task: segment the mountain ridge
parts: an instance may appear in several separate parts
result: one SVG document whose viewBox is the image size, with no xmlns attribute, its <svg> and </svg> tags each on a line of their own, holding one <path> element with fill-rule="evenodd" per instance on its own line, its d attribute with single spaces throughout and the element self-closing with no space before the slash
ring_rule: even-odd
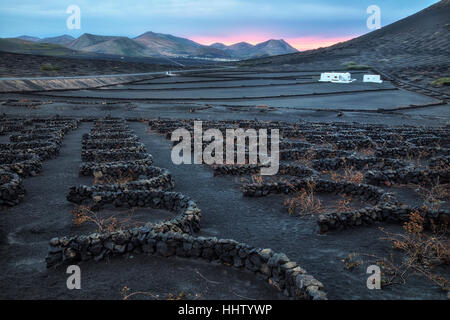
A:
<svg viewBox="0 0 450 320">
<path fill-rule="evenodd" d="M 180 37 L 169 34 L 157 33 L 150 31 L 144 33 L 133 38 L 121 36 L 95 35 L 96 34 L 85 33 L 77 38 L 65 35 L 40 39 L 40 38 L 24 35 L 17 37 L 22 40 L 41 43 L 48 43 L 57 44 L 70 49 L 80 51 L 101 54 L 117 55 L 135 57 L 176 57 L 237 60 L 297 52 L 299 52 L 283 40 L 276 40 L 272 39 L 253 45 L 246 42 L 241 42 L 227 46 L 221 43 L 216 43 L 212 45 L 203 45 L 187 38 Z"/>
<path fill-rule="evenodd" d="M 265 56 L 270 56 L 282 54 L 287 54 L 291 53 L 298 52 L 298 50 L 289 45 L 285 40 L 281 39 L 279 40 L 271 39 L 264 42 L 259 43 L 255 45 L 245 42 L 241 42 L 233 44 L 228 46 L 222 43 L 215 43 L 209 46 L 211 47 L 223 50 L 228 53 L 233 57 L 243 59 L 260 57 Z"/>
</svg>

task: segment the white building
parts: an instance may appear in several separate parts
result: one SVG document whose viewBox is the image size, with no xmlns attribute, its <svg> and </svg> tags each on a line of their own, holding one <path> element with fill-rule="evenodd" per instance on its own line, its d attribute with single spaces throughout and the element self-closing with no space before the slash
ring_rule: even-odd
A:
<svg viewBox="0 0 450 320">
<path fill-rule="evenodd" d="M 381 80 L 381 76 L 379 75 L 364 75 L 363 80 L 363 82 L 369 82 L 378 83 L 382 83 L 383 81 Z"/>
<path fill-rule="evenodd" d="M 347 72 L 348 73 L 340 73 L 333 72 L 329 73 L 322 73 L 319 81 L 322 82 L 342 83 L 350 83 L 357 80 L 351 78 L 351 74 Z"/>
</svg>

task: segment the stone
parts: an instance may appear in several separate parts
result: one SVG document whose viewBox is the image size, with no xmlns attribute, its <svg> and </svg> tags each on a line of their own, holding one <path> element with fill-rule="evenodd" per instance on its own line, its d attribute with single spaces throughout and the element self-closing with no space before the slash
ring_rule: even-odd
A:
<svg viewBox="0 0 450 320">
<path fill-rule="evenodd" d="M 98 255 L 94 257 L 94 261 L 99 261 L 103 259 L 104 259 L 104 258 L 106 255 L 108 251 L 107 249 L 102 249 L 102 251 Z"/>
<path fill-rule="evenodd" d="M 91 245 L 89 248 L 89 250 L 92 254 L 96 256 L 97 255 L 101 253 L 99 252 L 101 252 L 103 248 L 101 244 L 99 243 L 95 245 Z"/>
<path fill-rule="evenodd" d="M 183 248 L 185 251 L 189 251 L 191 250 L 193 246 L 192 247 L 192 242 L 185 242 L 187 241 L 183 242 Z"/>
<path fill-rule="evenodd" d="M 306 290 L 307 294 L 309 295 L 312 300 L 327 300 L 326 294 L 323 291 L 322 292 L 318 286 L 310 285 L 312 286 L 308 286 Z"/>
<path fill-rule="evenodd" d="M 154 253 L 154 249 L 153 245 L 146 243 L 148 244 L 143 244 L 142 247 L 142 251 L 145 253 L 150 254 Z"/>
<path fill-rule="evenodd" d="M 208 248 L 204 248 L 202 252 L 202 257 L 206 259 L 211 260 L 214 258 L 215 254 L 215 252 L 213 248 L 211 247 L 206 247 Z"/>
<path fill-rule="evenodd" d="M 296 284 L 297 288 L 302 289 L 304 289 L 310 286 L 316 286 L 319 288 L 323 288 L 323 284 L 310 275 L 305 274 L 301 274 L 296 277 Z"/>
<path fill-rule="evenodd" d="M 281 270 L 287 271 L 285 270 L 295 269 L 293 268 L 297 267 L 297 263 L 292 261 L 286 263 L 282 265 L 281 266 Z"/>
<path fill-rule="evenodd" d="M 166 243 L 162 241 L 158 241 L 156 244 L 156 252 L 166 257 L 174 255 L 176 252 L 176 247 L 170 246 L 166 244 Z"/>
<path fill-rule="evenodd" d="M 71 262 L 76 260 L 77 256 L 77 252 L 73 249 L 69 247 L 67 248 L 65 248 L 63 252 L 63 261 L 67 262 Z"/>
<path fill-rule="evenodd" d="M 272 269 L 265 263 L 261 265 L 259 270 L 260 270 L 261 273 L 269 277 L 272 275 Z"/>
<path fill-rule="evenodd" d="M 114 247 L 114 251 L 122 254 L 126 252 L 127 245 L 123 244 L 124 245 L 115 245 Z"/>
<path fill-rule="evenodd" d="M 58 246 L 60 243 L 59 238 L 52 238 L 49 243 L 50 243 L 51 246 Z"/>
<path fill-rule="evenodd" d="M 114 244 L 112 240 L 107 240 L 109 241 L 104 242 L 103 246 L 107 249 L 112 251 L 114 248 Z"/>
<path fill-rule="evenodd" d="M 272 249 L 268 248 L 267 249 L 263 249 L 259 251 L 260 256 L 266 261 L 267 261 L 272 257 L 274 253 Z"/>
<path fill-rule="evenodd" d="M 276 267 L 287 262 L 289 262 L 289 258 L 283 253 L 275 253 L 268 261 L 268 265 L 271 267 Z"/>
<path fill-rule="evenodd" d="M 233 266 L 237 268 L 240 268 L 244 266 L 245 262 L 245 260 L 236 256 L 234 257 L 233 258 Z"/>
<path fill-rule="evenodd" d="M 49 251 L 49 253 L 55 253 L 62 252 L 63 250 L 63 248 L 58 246 L 50 246 Z"/>
<path fill-rule="evenodd" d="M 254 265 L 255 265 L 256 269 L 259 269 L 261 265 L 263 262 L 262 257 L 260 255 L 256 253 L 252 253 L 248 258 L 249 261 Z"/>
</svg>

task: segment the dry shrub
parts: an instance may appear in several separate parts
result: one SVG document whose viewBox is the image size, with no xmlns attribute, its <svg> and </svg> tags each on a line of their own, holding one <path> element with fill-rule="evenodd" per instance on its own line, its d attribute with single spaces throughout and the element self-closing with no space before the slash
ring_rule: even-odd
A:
<svg viewBox="0 0 450 320">
<path fill-rule="evenodd" d="M 359 153 L 360 151 L 363 155 L 368 156 L 373 156 L 375 154 L 375 150 L 371 148 L 361 148 L 363 149 L 359 149 Z"/>
<path fill-rule="evenodd" d="M 417 151 L 411 152 L 407 152 L 406 156 L 406 160 L 412 164 L 416 167 L 420 167 L 424 159 L 425 159 L 430 156 L 430 152 L 426 150 L 419 150 Z"/>
<path fill-rule="evenodd" d="M 137 222 L 132 220 L 132 218 L 134 211 L 133 209 L 128 212 L 128 217 L 117 218 L 114 214 L 107 217 L 101 217 L 93 210 L 89 206 L 80 205 L 71 211 L 73 219 L 73 225 L 80 226 L 86 223 L 93 223 L 96 227 L 98 233 L 110 232 L 114 232 L 125 228 L 136 227 L 140 226 L 144 223 Z"/>
<path fill-rule="evenodd" d="M 431 188 L 427 188 L 420 186 L 418 188 L 419 194 L 424 201 L 424 205 L 428 207 L 433 210 L 439 209 L 445 202 L 449 201 L 450 197 L 450 184 L 440 184 L 438 180 L 435 184 L 431 185 Z"/>
<path fill-rule="evenodd" d="M 355 170 L 352 168 L 346 168 L 342 174 L 339 174 L 339 173 L 335 171 L 331 171 L 330 174 L 330 178 L 331 180 L 336 182 L 340 181 L 344 181 L 353 183 L 358 184 L 362 184 L 364 180 L 364 175 L 362 171 Z"/>
<path fill-rule="evenodd" d="M 147 296 L 152 298 L 156 300 L 159 300 L 159 295 L 154 294 L 150 292 L 141 291 L 133 292 L 129 292 L 132 290 L 126 286 L 124 287 L 123 287 L 121 291 L 122 299 L 125 300 L 130 300 L 132 297 L 141 295 L 142 296 Z"/>
<path fill-rule="evenodd" d="M 438 180 L 434 182 L 430 181 L 423 185 L 411 184 L 413 183 L 405 184 L 399 184 L 394 186 L 397 188 L 405 188 L 414 189 L 418 194 L 424 203 L 423 206 L 424 208 L 428 208 L 432 210 L 437 210 L 441 208 L 441 206 L 450 200 L 450 183 L 442 184 Z"/>
<path fill-rule="evenodd" d="M 6 175 L 2 175 L 0 178 L 0 184 L 5 184 L 9 182 L 10 180 L 11 182 L 11 178 L 10 176 L 5 174 Z"/>
<path fill-rule="evenodd" d="M 261 175 L 257 174 L 254 174 L 249 177 L 251 178 L 243 177 L 239 178 L 235 178 L 235 182 L 243 184 L 262 184 L 264 181 L 263 177 Z"/>
<path fill-rule="evenodd" d="M 251 180 L 253 184 L 262 184 L 264 180 L 262 176 L 260 175 L 254 174 L 251 176 Z"/>
<path fill-rule="evenodd" d="M 181 300 L 185 300 L 187 296 L 186 295 L 183 291 L 177 294 L 169 293 L 167 300 L 176 301 Z"/>
<path fill-rule="evenodd" d="M 448 266 L 450 263 L 450 242 L 447 235 L 449 230 L 447 226 L 440 229 L 434 228 L 432 234 L 424 233 L 424 219 L 418 211 L 415 211 L 410 214 L 409 220 L 403 226 L 404 233 L 393 233 L 381 230 L 387 236 L 383 239 L 390 241 L 394 249 L 399 250 L 403 255 L 401 262 L 397 262 L 392 253 L 389 258 L 379 258 L 372 255 L 372 257 L 377 259 L 376 263 L 381 267 L 384 277 L 382 285 L 386 286 L 394 284 L 404 284 L 409 276 L 413 273 L 421 274 L 446 291 L 450 291 L 449 281 L 442 276 L 433 271 L 438 266 Z"/>
<path fill-rule="evenodd" d="M 301 190 L 296 190 L 291 184 L 291 188 L 296 191 L 295 192 L 293 197 L 284 200 L 284 206 L 288 208 L 288 212 L 292 215 L 297 212 L 301 215 L 305 215 L 310 214 L 319 213 L 323 211 L 322 203 L 320 199 L 316 198 L 315 194 L 315 190 L 316 184 L 312 181 L 308 181 L 306 188 L 302 188 Z"/>
<path fill-rule="evenodd" d="M 331 171 L 330 173 L 329 171 L 330 177 L 331 180 L 336 182 L 340 180 L 341 178 L 340 174 L 339 173 L 335 171 Z"/>
<path fill-rule="evenodd" d="M 346 269 L 348 270 L 352 270 L 360 266 L 362 262 L 359 258 L 359 255 L 356 253 L 350 253 L 346 258 L 342 260 Z"/>
<path fill-rule="evenodd" d="M 427 168 L 430 170 L 440 170 L 444 171 L 445 170 L 449 171 L 450 170 L 450 166 L 443 160 L 441 160 L 437 163 L 436 163 L 432 166 L 428 165 Z"/>
<path fill-rule="evenodd" d="M 352 209 L 350 205 L 352 201 L 352 198 L 350 197 L 343 197 L 343 199 L 339 201 L 338 200 L 337 209 L 340 212 L 348 212 L 352 211 Z"/>
<path fill-rule="evenodd" d="M 146 296 L 151 298 L 152 299 L 156 300 L 160 300 L 160 295 L 156 294 L 146 291 L 141 291 L 131 292 L 131 289 L 126 286 L 125 285 L 120 292 L 123 300 L 130 300 L 134 297 L 139 296 Z M 192 295 L 192 294 L 181 291 L 176 294 L 170 292 L 167 296 L 167 300 L 174 301 L 185 300 L 189 299 L 196 300 L 200 298 L 201 294 L 196 293 L 198 294 Z"/>
<path fill-rule="evenodd" d="M 312 148 L 310 148 L 303 156 L 295 160 L 297 162 L 305 166 L 310 166 L 312 161 L 312 160 L 316 158 L 316 153 L 314 149 Z"/>
<path fill-rule="evenodd" d="M 133 173 L 130 171 L 126 173 L 119 171 L 119 174 L 117 178 L 114 178 L 110 176 L 105 175 L 100 171 L 94 173 L 94 177 L 93 184 L 117 184 L 122 185 L 130 182 L 134 180 Z"/>
<path fill-rule="evenodd" d="M 353 168 L 348 168 L 344 170 L 343 179 L 346 181 L 358 184 L 360 184 L 362 183 L 364 179 L 364 175 L 363 172 L 359 171 L 353 170 Z"/>
</svg>

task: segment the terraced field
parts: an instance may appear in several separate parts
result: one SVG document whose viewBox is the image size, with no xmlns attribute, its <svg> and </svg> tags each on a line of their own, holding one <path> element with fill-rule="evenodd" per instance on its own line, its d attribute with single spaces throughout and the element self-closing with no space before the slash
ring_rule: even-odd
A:
<svg viewBox="0 0 450 320">
<path fill-rule="evenodd" d="M 441 288 L 449 277 L 448 267 L 449 177 L 449 115 L 446 99 L 399 87 L 388 79 L 381 84 L 362 83 L 363 70 L 352 74 L 357 81 L 350 84 L 318 83 L 319 69 L 288 72 L 231 68 L 214 71 L 193 71 L 173 76 L 153 75 L 143 80 L 94 89 L 1 94 L 0 169 L 2 173 L 0 229 L 2 298 L 113 299 L 134 298 L 169 299 L 177 296 L 193 299 L 447 299 Z M 227 129 L 278 129 L 280 134 L 278 174 L 261 177 L 262 163 L 249 164 L 251 149 L 245 149 L 246 162 L 239 164 L 175 165 L 171 158 L 171 132 L 182 127 L 192 133 L 195 120 L 202 121 L 203 129 L 216 129 L 225 134 Z M 424 262 L 409 268 L 407 280 L 395 276 L 408 252 L 391 249 L 397 236 L 419 236 L 411 232 L 411 219 L 420 224 L 422 245 L 435 236 L 440 239 Z M 367 265 L 386 264 L 383 290 L 367 290 Z M 79 264 L 83 273 L 83 290 L 75 292 L 66 289 L 66 264 Z"/>
<path fill-rule="evenodd" d="M 174 165 L 170 160 L 170 142 L 165 140 L 175 128 L 182 127 L 192 130 L 193 120 L 117 118 L 16 118 L 4 118 L 2 125 L 5 140 L 1 145 L 3 155 L 2 168 L 2 241 L 4 297 L 91 298 L 121 298 L 124 288 L 152 293 L 152 297 L 167 298 L 182 291 L 189 298 L 291 298 L 302 299 L 347 298 L 445 298 L 444 294 L 426 277 L 414 276 L 403 285 L 390 287 L 375 293 L 365 288 L 365 266 L 372 256 L 382 257 L 391 251 L 389 241 L 384 240 L 380 225 L 393 233 L 402 233 L 401 226 L 416 211 L 422 216 L 424 228 L 447 228 L 449 215 L 448 198 L 437 199 L 429 195 L 437 188 L 448 189 L 449 177 L 448 126 L 438 127 L 391 126 L 362 124 L 258 121 L 253 120 L 203 121 L 204 128 L 234 128 L 279 129 L 281 134 L 279 173 L 267 178 L 259 175 L 261 165 Z M 64 264 L 79 263 L 87 275 L 88 289 L 77 295 L 65 289 Z M 362 260 L 353 268 L 347 268 L 348 262 L 357 252 Z M 448 270 L 440 262 L 434 271 L 448 277 Z M 180 266 L 192 273 L 191 277 L 178 275 Z M 303 201 L 313 196 L 313 207 Z M 137 275 L 146 270 L 143 282 Z M 41 288 L 31 285 L 40 280 Z M 179 277 L 181 281 L 172 282 L 173 277 Z"/>
</svg>

